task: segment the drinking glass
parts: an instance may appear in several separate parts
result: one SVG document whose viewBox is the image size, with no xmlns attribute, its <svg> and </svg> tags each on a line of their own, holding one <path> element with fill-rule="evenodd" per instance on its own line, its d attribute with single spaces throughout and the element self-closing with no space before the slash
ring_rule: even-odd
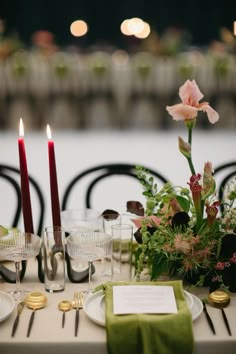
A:
<svg viewBox="0 0 236 354">
<path fill-rule="evenodd" d="M 62 225 L 65 229 L 66 232 L 70 234 L 71 233 L 79 231 L 79 232 L 94 231 L 103 231 L 103 219 L 100 212 L 96 210 L 88 208 L 84 208 L 86 209 L 71 209 L 65 210 L 61 212 L 61 217 Z"/>
<path fill-rule="evenodd" d="M 71 233 L 75 234 L 79 232 L 101 231 L 102 233 L 104 230 L 104 221 L 102 217 L 100 212 L 94 209 L 87 208 L 81 209 L 68 209 L 61 212 L 61 221 L 64 228 L 67 236 L 71 234 Z M 70 263 L 74 271 L 79 272 L 84 272 L 88 271 L 88 263 L 83 261 L 81 258 L 79 261 L 76 259 L 72 259 Z"/>
<path fill-rule="evenodd" d="M 51 293 L 63 291 L 65 288 L 65 232 L 64 228 L 57 226 L 49 226 L 45 228 L 43 238 L 43 247 L 44 269 L 44 280 L 45 290 Z"/>
<path fill-rule="evenodd" d="M 15 300 L 21 300 L 26 296 L 27 291 L 21 289 L 20 282 L 20 267 L 21 261 L 26 260 L 39 254 L 41 244 L 41 240 L 39 236 L 30 233 L 20 232 L 11 232 L 0 239 L 0 260 L 6 260 L 15 262 L 16 278 L 16 286 L 14 290 L 10 292 Z"/>
<path fill-rule="evenodd" d="M 89 279 L 88 288 L 86 292 L 89 293 L 91 292 L 92 280 L 92 266 L 94 261 L 103 259 L 103 258 L 111 255 L 112 247 L 112 236 L 103 232 L 89 231 L 91 232 L 78 232 L 67 237 L 67 251 L 70 257 L 79 260 L 83 260 L 88 263 L 89 271 Z"/>
<path fill-rule="evenodd" d="M 128 224 L 117 224 L 112 226 L 112 242 L 113 240 L 112 247 L 112 281 L 131 281 L 133 277 L 132 271 L 133 263 L 133 229 L 132 225 Z"/>
<path fill-rule="evenodd" d="M 117 212 L 109 209 L 102 213 L 104 230 L 105 233 L 112 235 L 112 226 L 121 223 L 121 215 Z M 111 268 L 112 258 L 112 253 L 111 256 L 103 258 L 102 263 L 102 270 L 101 274 L 103 278 L 107 281 L 112 279 L 112 266 Z"/>
</svg>

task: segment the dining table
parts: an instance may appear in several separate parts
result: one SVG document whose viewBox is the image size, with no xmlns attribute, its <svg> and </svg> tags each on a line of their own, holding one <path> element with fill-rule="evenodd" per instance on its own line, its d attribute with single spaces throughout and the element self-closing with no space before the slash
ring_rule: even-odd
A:
<svg viewBox="0 0 236 354">
<path fill-rule="evenodd" d="M 84 309 L 80 309 L 80 318 L 78 332 L 78 336 L 75 336 L 74 330 L 75 322 L 75 310 L 73 309 L 65 313 L 65 325 L 62 329 L 62 313 L 58 307 L 59 301 L 66 300 L 72 301 L 74 292 L 87 289 L 87 280 L 80 283 L 73 283 L 66 279 L 65 291 L 60 292 L 50 293 L 45 291 L 44 284 L 39 281 L 37 275 L 37 262 L 33 259 L 27 262 L 27 268 L 24 278 L 21 283 L 22 288 L 30 292 L 40 292 L 47 296 L 47 302 L 45 307 L 36 311 L 33 325 L 30 336 L 27 338 L 27 330 L 32 310 L 25 306 L 20 316 L 18 326 L 14 337 L 11 336 L 12 329 L 15 318 L 17 314 L 17 308 L 16 304 L 13 310 L 6 319 L 0 322 L 0 354 L 30 354 L 28 353 L 42 354 L 48 353 L 53 354 L 75 353 L 86 354 L 107 354 L 107 337 L 105 325 L 96 322 Z M 208 304 L 207 305 L 208 312 L 213 322 L 216 332 L 215 336 L 211 331 L 204 312 L 201 310 L 193 321 L 194 349 L 194 354 L 236 354 L 236 292 L 230 295 L 230 304 L 225 308 L 225 312 L 232 331 L 232 336 L 228 334 L 222 315 L 221 310 Z M 200 299 L 206 298 L 208 294 L 208 288 L 189 287 L 184 285 L 184 290 Z M 93 288 L 106 281 L 102 274 L 100 262 L 95 262 L 95 268 L 96 270 L 92 278 Z M 15 284 L 8 283 L 1 279 L 0 282 L 0 292 L 8 292 L 14 288 Z M 0 297 L 0 307 L 1 305 L 1 295 Z"/>
</svg>

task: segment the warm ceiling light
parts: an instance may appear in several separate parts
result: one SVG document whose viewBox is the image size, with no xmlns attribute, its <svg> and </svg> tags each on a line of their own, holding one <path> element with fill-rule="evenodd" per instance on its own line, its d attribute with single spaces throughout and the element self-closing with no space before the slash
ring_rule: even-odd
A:
<svg viewBox="0 0 236 354">
<path fill-rule="evenodd" d="M 71 34 L 76 37 L 80 37 L 85 35 L 88 31 L 88 26 L 86 22 L 82 20 L 78 20 L 73 22 L 72 23 L 70 27 Z"/>
<path fill-rule="evenodd" d="M 128 27 L 129 19 L 127 19 L 123 21 L 120 27 L 120 29 L 123 35 L 127 35 L 128 36 L 132 35 L 132 32 L 131 34 Z"/>
<path fill-rule="evenodd" d="M 129 20 L 127 26 L 130 33 L 134 35 L 138 34 L 142 32 L 144 27 L 144 23 L 142 19 L 138 18 L 133 18 Z"/>
<path fill-rule="evenodd" d="M 140 39 L 144 39 L 148 37 L 151 31 L 150 26 L 148 23 L 144 22 L 142 23 L 144 24 L 142 32 L 135 34 L 135 38 L 136 37 Z"/>
</svg>

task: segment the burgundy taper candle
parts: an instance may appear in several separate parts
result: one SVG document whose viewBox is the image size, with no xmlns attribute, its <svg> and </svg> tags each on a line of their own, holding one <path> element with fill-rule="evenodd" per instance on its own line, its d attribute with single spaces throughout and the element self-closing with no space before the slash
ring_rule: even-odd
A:
<svg viewBox="0 0 236 354">
<path fill-rule="evenodd" d="M 59 201 L 58 186 L 57 177 L 56 162 L 55 158 L 54 141 L 52 140 L 50 127 L 51 126 L 47 125 L 48 146 L 49 167 L 50 181 L 51 201 L 52 218 L 53 222 L 53 226 L 61 226 L 60 205 Z"/>
<path fill-rule="evenodd" d="M 19 159 L 20 169 L 21 189 L 22 207 L 24 224 L 25 232 L 31 233 L 35 233 L 34 232 L 31 203 L 30 193 L 29 180 L 26 155 L 24 139 L 24 129 L 22 119 L 20 119 L 19 130 L 18 146 L 19 150 Z"/>
</svg>

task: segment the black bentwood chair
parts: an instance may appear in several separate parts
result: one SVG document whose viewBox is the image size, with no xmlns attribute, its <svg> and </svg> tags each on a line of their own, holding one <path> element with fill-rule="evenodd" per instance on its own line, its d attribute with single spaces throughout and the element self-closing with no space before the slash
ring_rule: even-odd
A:
<svg viewBox="0 0 236 354">
<path fill-rule="evenodd" d="M 19 168 L 4 164 L 0 164 L 0 171 L 1 187 L 5 187 L 9 186 L 11 187 L 15 197 L 15 204 L 13 207 L 12 216 L 12 220 L 9 225 L 13 228 L 17 228 L 19 225 L 21 214 L 22 208 L 21 199 L 20 176 L 20 172 Z M 43 225 L 45 210 L 45 202 L 43 194 L 39 185 L 35 179 L 31 176 L 29 176 L 30 188 L 33 194 L 35 202 L 37 202 L 38 208 L 38 218 L 37 227 L 36 231 L 37 235 L 41 236 Z M 0 276 L 6 281 L 10 283 L 15 283 L 16 279 L 15 272 L 9 269 L 3 264 L 0 263 Z M 41 255 L 37 256 L 38 262 L 38 276 L 41 282 L 43 282 L 43 276 Z M 26 270 L 27 262 L 22 260 L 22 264 L 20 274 L 20 278 L 23 279 Z M 3 221 L 0 219 L 0 223 L 4 226 Z M 3 182 L 7 182 L 7 186 L 5 183 Z M 10 205 L 7 202 L 6 205 Z"/>
<path fill-rule="evenodd" d="M 69 200 L 72 194 L 76 194 L 77 195 L 76 186 L 80 184 L 81 191 L 85 192 L 85 208 L 92 208 L 92 197 L 93 193 L 99 182 L 112 176 L 124 176 L 128 177 L 127 180 L 131 177 L 132 179 L 136 179 L 138 183 L 138 178 L 136 172 L 136 165 L 132 164 L 124 163 L 111 163 L 109 164 L 104 164 L 95 166 L 85 170 L 79 173 L 70 181 L 65 190 L 62 199 L 62 210 L 66 210 L 69 204 Z M 87 271 L 81 272 L 77 272 L 72 269 L 70 262 L 70 258 L 66 251 L 66 258 L 68 278 L 69 278 L 71 282 L 80 282 L 85 279 L 89 276 Z M 150 172 L 150 175 L 154 176 L 157 180 L 163 184 L 167 183 L 167 179 L 162 175 L 158 172 L 144 166 L 144 168 Z M 120 193 L 117 181 L 113 188 Z M 86 182 L 86 187 L 83 186 L 84 182 Z M 105 191 L 105 195 L 110 192 Z M 77 200 L 79 198 L 76 196 Z M 93 273 L 95 270 L 93 268 Z"/>
<path fill-rule="evenodd" d="M 123 163 L 109 163 L 95 166 L 87 169 L 79 173 L 70 181 L 65 190 L 62 199 L 62 210 L 68 208 L 69 203 L 69 199 L 74 191 L 77 184 L 82 183 L 85 178 L 89 176 L 89 180 L 85 188 L 85 208 L 92 208 L 92 195 L 99 182 L 112 176 L 126 176 L 138 180 L 136 169 L 137 165 L 133 164 Z M 167 183 L 168 181 L 162 174 L 156 171 L 145 166 L 143 166 L 153 177 L 163 184 Z M 119 189 L 119 185 L 115 185 L 113 189 Z"/>
<path fill-rule="evenodd" d="M 215 168 L 214 169 L 214 174 L 213 174 L 216 180 L 217 188 L 217 195 L 219 201 L 224 200 L 227 193 L 229 191 L 230 185 L 235 184 L 236 180 L 236 161 L 231 161 L 219 165 Z M 220 206 L 221 212 L 225 211 L 224 210 L 224 206 L 222 203 Z"/>
</svg>

